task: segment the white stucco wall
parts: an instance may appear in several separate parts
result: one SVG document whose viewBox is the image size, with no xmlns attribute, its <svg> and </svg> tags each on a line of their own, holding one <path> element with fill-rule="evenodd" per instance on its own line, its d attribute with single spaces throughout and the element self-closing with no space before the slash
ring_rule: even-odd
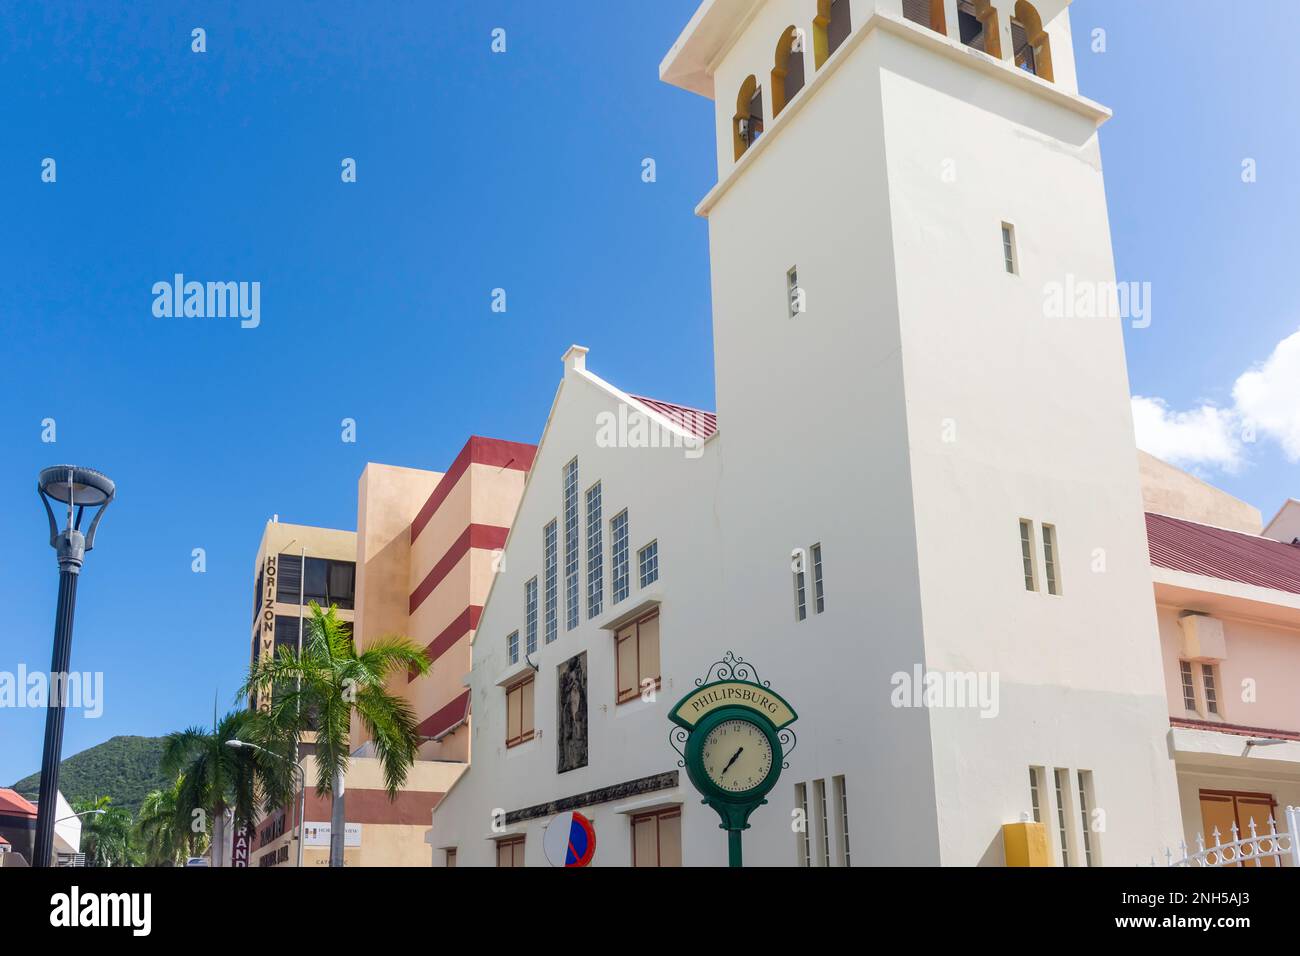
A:
<svg viewBox="0 0 1300 956">
<path fill-rule="evenodd" d="M 726 434 L 722 495 L 726 596 L 787 686 L 824 688 L 818 703 L 853 693 L 858 738 L 852 748 L 832 745 L 846 711 L 803 712 L 799 738 L 828 744 L 795 779 L 846 773 L 854 820 L 890 820 L 898 842 L 872 832 L 866 862 L 1000 863 L 1000 827 L 1029 809 L 1028 766 L 1091 771 L 1108 832 L 1101 835 L 1106 863 L 1133 863 L 1179 835 L 1173 768 L 1164 746 L 1167 720 L 1142 522 L 1121 333 L 1116 321 L 1045 319 L 1044 286 L 1051 280 L 1114 281 L 1094 107 L 1026 90 L 1027 77 L 992 80 L 914 36 L 878 29 L 841 49 L 846 56 L 799 110 L 770 126 L 764 139 L 709 200 L 719 412 Z M 888 707 L 889 674 L 923 660 L 927 668 L 998 674 L 1002 709 L 994 720 L 955 710 L 911 711 Z M 817 541 L 825 545 L 829 594 L 825 633 L 788 624 L 788 550 Z M 1061 545 L 1063 596 L 1026 592 L 1020 575 L 1019 518 L 1055 524 Z M 718 70 L 720 92 L 737 85 L 758 53 L 741 39 Z M 793 321 L 785 316 L 784 278 L 797 265 L 809 312 Z M 1004 272 L 1000 230 L 1003 220 L 1016 225 L 1020 275 Z M 754 36 L 780 33 L 773 9 L 771 3 L 753 18 Z M 746 591 L 764 598 L 741 608 L 738 596 Z M 800 638 L 817 634 L 815 656 Z"/>
<path fill-rule="evenodd" d="M 1038 4 L 1054 38 L 1055 89 L 914 28 L 880 23 L 847 42 L 783 115 L 737 166 L 730 157 L 735 91 L 751 71 L 767 83 L 777 36 L 790 22 L 811 22 L 813 0 L 759 3 L 716 65 L 720 182 L 700 207 L 709 216 L 718 410 L 723 431 L 695 462 L 675 453 L 595 448 L 595 414 L 616 407 L 618 397 L 578 368 L 567 371 L 474 646 L 473 765 L 434 813 L 432 847 L 457 846 L 460 865 L 494 863 L 490 815 L 675 768 L 666 709 L 727 649 L 749 659 L 799 713 L 791 764 L 744 836 L 747 864 L 784 866 L 798 861 L 790 824 L 796 782 L 846 778 L 854 864 L 1001 864 L 1000 827 L 1029 810 L 1029 766 L 1090 772 L 1106 823 L 1096 851 L 1104 864 L 1135 864 L 1177 842 L 1181 829 L 1138 485 L 1121 334 L 1116 321 L 1045 319 L 1044 284 L 1055 279 L 1114 281 L 1096 126 L 1106 112 L 1075 97 L 1064 3 Z M 663 692 L 656 703 L 613 706 L 613 637 L 586 621 L 537 654 L 536 740 L 507 752 L 504 742 L 505 635 L 524 624 L 523 581 L 541 572 L 542 526 L 561 513 L 561 468 L 577 454 L 582 492 L 600 478 L 606 519 L 630 507 L 633 549 L 659 538 Z M 723 864 L 726 848 L 713 811 L 701 807 L 683 774 L 680 793 L 595 806 L 599 866 L 629 863 L 627 808 L 681 799 L 684 864 Z M 997 712 L 894 707 L 892 676 L 919 667 L 997 675 Z M 583 649 L 589 654 L 590 767 L 555 774 L 555 667 Z M 1019 518 L 1057 526 L 1064 594 L 1026 593 L 1020 573 Z M 820 543 L 826 582 L 826 611 L 795 621 L 790 553 Z M 1003 270 L 1000 224 L 1016 224 L 1021 274 Z M 808 312 L 788 318 L 785 276 L 796 266 Z M 541 819 L 526 825 L 528 864 L 541 864 Z M 869 24 L 867 0 L 854 0 L 854 32 Z"/>
<path fill-rule="evenodd" d="M 688 454 L 685 448 L 602 448 L 597 445 L 597 414 L 618 411 L 619 399 L 600 379 L 574 368 L 564 378 L 474 642 L 473 653 L 471 767 L 435 810 L 430 840 L 436 865 L 443 861 L 442 847 L 456 845 L 459 865 L 495 865 L 493 810 L 510 811 L 676 769 L 677 754 L 669 747 L 667 711 L 714 659 L 714 650 L 727 642 L 717 620 L 717 438 Z M 683 771 L 681 788 L 583 808 L 596 827 L 598 848 L 593 865 L 628 865 L 631 861 L 629 808 L 683 802 L 683 860 L 687 866 L 725 863 L 725 844 L 716 833 L 717 817 L 693 800 Z M 652 599 L 659 601 L 663 687 L 654 702 L 636 701 L 616 706 L 614 636 L 599 626 Z M 557 774 L 557 667 L 582 651 L 588 654 L 589 766 Z M 524 584 L 535 575 L 539 578 L 539 648 L 535 656 L 535 739 L 506 749 L 505 684 L 526 673 Z M 580 625 L 567 631 L 564 609 L 563 467 L 576 456 L 579 462 L 580 520 Z M 602 486 L 604 538 L 605 609 L 593 622 L 586 614 L 586 492 L 598 479 Z M 559 522 L 559 637 L 553 644 L 544 643 L 543 529 L 553 518 Z M 610 519 L 627 508 L 633 580 L 630 597 L 611 606 Z M 527 865 L 546 865 L 540 841 L 548 817 L 505 829 L 507 834 L 525 833 Z M 660 581 L 642 590 L 637 579 L 636 551 L 658 540 Z M 520 664 L 508 665 L 506 638 L 513 630 L 520 630 Z"/>
</svg>

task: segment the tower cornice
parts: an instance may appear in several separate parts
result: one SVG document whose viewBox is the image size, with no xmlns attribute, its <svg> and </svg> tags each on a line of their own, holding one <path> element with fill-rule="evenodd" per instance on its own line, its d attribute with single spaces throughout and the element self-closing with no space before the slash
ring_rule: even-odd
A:
<svg viewBox="0 0 1300 956">
<path fill-rule="evenodd" d="M 877 11 L 849 36 L 777 118 L 769 123 L 762 137 L 751 146 L 698 204 L 695 213 L 704 219 L 736 181 L 780 135 L 793 119 L 865 40 L 879 30 L 918 44 L 978 71 L 982 75 L 1023 91 L 1083 117 L 1099 127 L 1112 117 L 1112 110 L 1086 97 L 1065 91 L 1051 83 L 1017 68 L 1013 65 L 910 22 Z"/>
</svg>

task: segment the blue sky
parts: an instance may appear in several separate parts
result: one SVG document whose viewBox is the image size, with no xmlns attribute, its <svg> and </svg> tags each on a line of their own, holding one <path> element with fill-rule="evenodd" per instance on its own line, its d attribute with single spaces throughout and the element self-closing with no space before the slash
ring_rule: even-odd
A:
<svg viewBox="0 0 1300 956">
<path fill-rule="evenodd" d="M 265 519 L 354 528 L 356 480 L 366 460 L 444 469 L 470 433 L 536 441 L 570 343 L 588 345 L 592 369 L 629 390 L 713 408 L 707 228 L 691 211 L 715 179 L 709 102 L 658 83 L 657 64 L 694 9 L 695 0 L 595 2 L 173 3 L 134 4 L 0 3 L 0 264 L 0 600 L 9 610 L 0 670 L 48 667 L 57 574 L 33 480 L 42 466 L 69 461 L 105 470 L 120 486 L 82 580 L 72 667 L 106 673 L 104 716 L 68 718 L 65 756 L 117 734 L 158 734 L 210 718 L 214 692 L 228 708 L 247 661 L 253 558 Z M 1072 9 L 1082 91 L 1116 110 L 1102 137 L 1119 278 L 1153 283 L 1152 326 L 1126 331 L 1134 393 L 1164 402 L 1145 438 L 1269 513 L 1300 485 L 1283 449 L 1288 409 L 1251 444 L 1234 443 L 1234 422 L 1286 402 L 1283 360 L 1243 404 L 1232 386 L 1300 326 L 1292 260 L 1298 135 L 1285 91 L 1300 89 L 1300 68 L 1286 45 L 1298 15 L 1279 0 L 1267 32 L 1205 0 L 1173 4 L 1077 0 Z M 155 319 L 151 286 L 180 272 L 192 279 L 261 282 L 261 327 L 243 331 L 234 319 Z M 0 785 L 39 768 L 43 712 L 0 710 Z M 358 182 L 340 182 L 342 158 L 356 158 Z M 508 313 L 491 312 L 491 290 L 506 288 Z M 206 28 L 207 53 L 190 52 L 193 27 Z M 340 441 L 341 419 L 357 420 L 357 443 Z M 658 182 L 641 182 L 642 158 L 656 159 Z M 206 549 L 207 573 L 191 572 L 191 549 Z M 495 27 L 507 30 L 507 53 L 490 52 Z M 43 158 L 56 159 L 57 182 L 40 182 Z M 1258 182 L 1241 182 L 1241 162 L 1256 159 Z M 1095 27 L 1106 29 L 1106 52 L 1090 52 Z M 56 420 L 57 443 L 41 442 L 45 418 Z"/>
</svg>

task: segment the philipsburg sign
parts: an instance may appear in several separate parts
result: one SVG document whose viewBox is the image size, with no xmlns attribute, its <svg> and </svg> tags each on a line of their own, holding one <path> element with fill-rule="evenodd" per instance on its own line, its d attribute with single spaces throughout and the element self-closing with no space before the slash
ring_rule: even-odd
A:
<svg viewBox="0 0 1300 956">
<path fill-rule="evenodd" d="M 669 718 L 676 726 L 670 733 L 670 742 L 678 753 L 693 785 L 720 816 L 720 828 L 727 831 L 729 866 L 742 866 L 741 835 L 755 809 L 767 802 L 766 795 L 773 789 L 797 740 L 789 726 L 798 718 L 794 709 L 765 682 L 760 681 L 752 665 L 730 652 L 712 665 L 704 677 L 696 680 L 696 688 L 683 697 L 670 711 Z"/>
</svg>

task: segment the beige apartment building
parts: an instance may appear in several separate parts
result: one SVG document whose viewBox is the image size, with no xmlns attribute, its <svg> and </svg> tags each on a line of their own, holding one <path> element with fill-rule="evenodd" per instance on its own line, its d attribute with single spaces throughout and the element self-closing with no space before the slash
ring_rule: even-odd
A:
<svg viewBox="0 0 1300 956">
<path fill-rule="evenodd" d="M 262 660 L 284 644 L 296 647 L 308 602 L 337 606 L 339 616 L 352 624 L 359 648 L 381 636 L 404 635 L 425 649 L 432 665 L 427 675 L 396 675 L 389 689 L 406 697 L 417 715 L 425 742 L 401 792 L 391 801 L 384 787 L 382 771 L 359 722 L 352 727 L 353 754 L 347 778 L 345 866 L 426 866 L 428 849 L 423 840 L 433 809 L 469 763 L 470 700 L 463 678 L 470 668 L 470 645 L 536 450 L 535 446 L 472 436 L 445 473 L 370 463 L 359 478 L 357 533 L 268 521 L 257 556 L 251 660 Z M 250 866 L 297 865 L 296 841 L 301 833 L 304 866 L 327 866 L 331 800 L 316 794 L 312 744 L 306 741 L 302 764 L 308 788 L 303 826 L 298 825 L 299 802 L 261 819 L 254 830 Z M 252 699 L 250 707 L 269 706 L 269 702 Z"/>
<path fill-rule="evenodd" d="M 273 658 L 280 646 L 298 647 L 300 632 L 304 637 L 307 606 L 313 599 L 323 607 L 336 606 L 341 619 L 350 623 L 354 620 L 356 585 L 356 536 L 355 532 L 283 523 L 275 516 L 266 525 L 256 556 L 250 664 Z M 271 701 L 253 698 L 249 702 L 252 709 L 267 709 Z"/>
</svg>

